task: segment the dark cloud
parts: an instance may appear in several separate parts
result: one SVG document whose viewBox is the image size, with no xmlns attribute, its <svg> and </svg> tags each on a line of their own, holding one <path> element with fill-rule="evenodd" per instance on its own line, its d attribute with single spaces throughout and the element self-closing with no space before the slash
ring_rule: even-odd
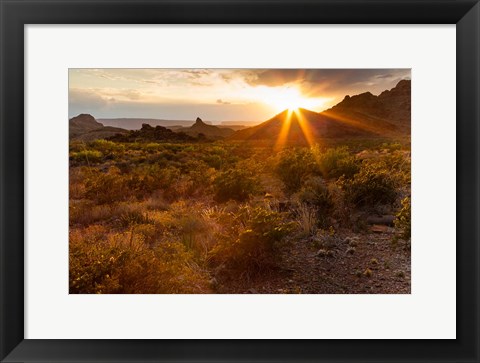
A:
<svg viewBox="0 0 480 363">
<path fill-rule="evenodd" d="M 273 87 L 294 83 L 300 86 L 304 94 L 311 96 L 318 96 L 324 94 L 332 94 L 351 93 L 363 90 L 365 91 L 378 92 L 387 89 L 391 86 L 392 81 L 399 80 L 405 78 L 410 78 L 410 69 L 268 69 L 264 70 L 253 70 L 244 76 L 246 82 L 253 86 L 257 86 L 261 85 Z"/>
<path fill-rule="evenodd" d="M 230 102 L 224 101 L 221 99 L 217 99 L 216 102 L 218 104 L 222 104 L 226 105 L 231 103 Z"/>
</svg>

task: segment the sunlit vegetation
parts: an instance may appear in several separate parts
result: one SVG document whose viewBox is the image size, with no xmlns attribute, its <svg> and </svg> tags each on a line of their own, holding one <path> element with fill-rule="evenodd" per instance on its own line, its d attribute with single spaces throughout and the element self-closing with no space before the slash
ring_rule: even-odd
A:
<svg viewBox="0 0 480 363">
<path fill-rule="evenodd" d="M 69 284 L 71 293 L 210 293 L 227 292 L 230 280 L 251 281 L 278 269 L 292 245 L 308 240 L 309 245 L 316 243 L 320 250 L 318 255 L 326 259 L 340 254 L 332 247 L 342 231 L 365 230 L 367 217 L 374 213 L 395 215 L 395 231 L 402 240 L 410 240 L 410 160 L 409 145 L 399 143 L 357 144 L 353 147 L 343 146 L 321 146 L 286 147 L 282 150 L 231 142 L 188 142 L 188 137 L 177 143 L 157 143 L 150 140 L 132 141 L 130 136 L 118 136 L 118 140 L 74 141 L 70 143 L 70 265 Z M 352 276 L 375 278 L 378 262 L 368 266 L 358 266 Z M 355 256 L 358 242 L 352 240 L 346 248 L 342 255 Z M 161 132 L 152 128 L 150 133 Z"/>
</svg>

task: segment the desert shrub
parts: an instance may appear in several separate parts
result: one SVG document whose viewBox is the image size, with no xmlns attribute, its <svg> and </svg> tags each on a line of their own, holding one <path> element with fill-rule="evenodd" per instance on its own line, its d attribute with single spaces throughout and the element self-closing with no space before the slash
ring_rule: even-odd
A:
<svg viewBox="0 0 480 363">
<path fill-rule="evenodd" d="M 316 172 L 316 167 L 315 160 L 309 149 L 305 148 L 289 150 L 283 151 L 277 164 L 275 170 L 276 175 L 279 177 L 284 184 L 286 192 L 290 194 L 299 190 L 304 180 Z"/>
<path fill-rule="evenodd" d="M 297 223 L 300 228 L 305 235 L 313 235 L 317 230 L 317 213 L 316 209 L 306 204 L 302 203 L 296 210 L 295 214 Z"/>
<path fill-rule="evenodd" d="M 189 214 L 181 216 L 178 220 L 178 225 L 180 236 L 181 241 L 188 250 L 197 250 L 199 247 L 201 235 L 208 232 L 208 226 L 204 219 L 201 215 Z"/>
<path fill-rule="evenodd" d="M 396 186 L 396 180 L 383 163 L 364 163 L 360 169 L 359 173 L 355 174 L 354 178 L 350 180 L 342 178 L 338 181 L 344 191 L 346 200 L 356 206 L 361 206 L 372 207 L 379 204 L 392 204 L 395 200 L 397 195 Z"/>
<path fill-rule="evenodd" d="M 163 167 L 153 164 L 141 164 L 133 169 L 128 174 L 123 175 L 125 190 L 124 192 L 130 196 L 141 199 L 157 191 L 161 191 L 165 198 L 173 199 L 176 194 L 175 187 L 175 183 L 180 177 L 180 170 L 171 166 Z"/>
<path fill-rule="evenodd" d="M 215 247 L 211 252 L 211 261 L 216 264 L 223 264 L 229 269 L 252 275 L 274 266 L 278 256 L 276 252 L 284 238 L 292 232 L 293 228 L 293 222 L 287 222 L 280 213 L 261 207 L 256 207 L 242 206 L 235 217 L 236 223 L 240 226 L 238 235 L 232 239 L 225 236 Z"/>
<path fill-rule="evenodd" d="M 251 172 L 237 168 L 233 168 L 219 174 L 214 181 L 214 186 L 215 200 L 219 202 L 225 202 L 229 200 L 244 201 L 257 192 L 258 186 L 257 180 Z"/>
<path fill-rule="evenodd" d="M 87 225 L 98 222 L 104 221 L 110 219 L 112 214 L 110 206 L 106 205 L 96 205 L 92 201 L 86 200 L 70 200 L 69 205 L 69 217 L 70 225 L 80 224 L 81 225 Z"/>
<path fill-rule="evenodd" d="M 360 169 L 359 163 L 355 156 L 351 155 L 346 147 L 340 147 L 338 148 L 332 148 L 328 149 L 324 152 L 321 152 L 317 149 L 312 150 L 317 157 L 316 158 L 319 168 L 323 176 L 327 178 L 338 178 L 342 176 L 351 179 Z"/>
<path fill-rule="evenodd" d="M 392 153 L 387 155 L 382 158 L 382 162 L 384 162 L 386 166 L 392 173 L 396 175 L 401 184 L 408 188 L 410 184 L 411 180 L 411 162 L 409 153 L 406 153 L 402 151 L 395 151 Z"/>
<path fill-rule="evenodd" d="M 120 224 L 124 227 L 129 227 L 133 225 L 142 224 L 151 224 L 153 223 L 152 219 L 149 218 L 148 214 L 136 210 L 132 210 L 126 212 L 121 215 L 120 214 L 119 220 Z"/>
<path fill-rule="evenodd" d="M 216 173 L 215 169 L 209 166 L 204 162 L 200 160 L 187 160 L 183 166 L 182 164 L 182 172 L 184 177 L 182 183 L 183 188 L 175 187 L 176 191 L 183 191 L 182 195 L 186 197 L 196 196 L 208 194 L 211 191 L 212 183 L 215 178 Z"/>
<path fill-rule="evenodd" d="M 91 148 L 102 153 L 105 157 L 110 159 L 122 154 L 125 150 L 125 146 L 122 144 L 117 143 L 110 141 L 102 139 L 92 141 L 89 145 Z"/>
<path fill-rule="evenodd" d="M 402 145 L 400 143 L 396 142 L 394 143 L 384 143 L 379 147 L 383 150 L 387 150 L 391 152 L 395 151 L 400 150 L 402 149 Z"/>
<path fill-rule="evenodd" d="M 320 226 L 325 226 L 334 204 L 333 202 L 333 198 L 329 190 L 327 185 L 321 177 L 313 177 L 306 181 L 298 193 L 298 198 L 301 203 L 313 207 L 316 211 L 317 221 Z"/>
<path fill-rule="evenodd" d="M 154 248 L 150 248 L 144 243 L 142 234 L 127 233 L 112 235 L 106 235 L 105 231 L 93 231 L 89 229 L 73 231 L 70 235 L 70 268 L 69 279 L 70 293 L 97 293 L 110 294 L 114 293 L 125 294 L 140 293 L 144 294 L 173 293 L 201 293 L 208 292 L 209 287 L 206 275 L 194 262 L 191 256 L 180 243 L 164 241 Z"/>
<path fill-rule="evenodd" d="M 122 176 L 119 169 L 115 167 L 112 167 L 105 173 L 98 170 L 92 171 L 91 175 L 85 181 L 85 197 L 94 201 L 98 204 L 104 204 L 124 200 L 128 197 L 127 189 L 124 178 Z"/>
<path fill-rule="evenodd" d="M 162 150 L 162 145 L 158 143 L 148 143 L 144 145 L 144 150 L 148 153 L 156 153 Z"/>
<path fill-rule="evenodd" d="M 71 152 L 70 155 L 70 160 L 76 163 L 91 164 L 93 164 L 98 163 L 102 161 L 103 155 L 100 151 L 94 150 L 80 150 L 82 151 L 75 152 Z"/>
<path fill-rule="evenodd" d="M 153 193 L 145 202 L 145 207 L 149 210 L 162 210 L 164 211 L 169 209 L 170 205 L 164 199 L 161 192 L 156 192 L 158 193 Z"/>
<path fill-rule="evenodd" d="M 396 215 L 396 219 L 394 221 L 395 226 L 399 232 L 398 237 L 405 240 L 410 240 L 411 236 L 411 202 L 409 197 L 405 197 L 401 203 L 402 207 L 401 208 Z"/>
</svg>

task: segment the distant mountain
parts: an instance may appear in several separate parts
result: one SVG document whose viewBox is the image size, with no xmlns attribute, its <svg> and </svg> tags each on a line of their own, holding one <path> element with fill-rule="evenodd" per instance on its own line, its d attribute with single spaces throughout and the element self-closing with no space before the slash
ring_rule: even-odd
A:
<svg viewBox="0 0 480 363">
<path fill-rule="evenodd" d="M 191 120 L 173 120 L 157 119 L 135 118 L 104 118 L 97 120 L 108 126 L 120 127 L 129 130 L 140 130 L 143 124 L 148 124 L 154 127 L 157 126 L 161 126 L 174 129 L 172 128 L 187 127 L 192 126 L 194 122 Z M 207 124 L 210 122 L 206 122 Z"/>
<path fill-rule="evenodd" d="M 183 128 L 175 128 L 174 132 L 182 132 L 191 136 L 198 137 L 200 134 L 209 139 L 219 139 L 227 137 L 233 134 L 235 131 L 232 129 L 224 127 L 220 127 L 206 124 L 201 118 L 197 117 L 196 121 L 191 127 Z"/>
<path fill-rule="evenodd" d="M 127 130 L 108 126 L 106 127 L 101 123 L 96 120 L 92 115 L 88 114 L 81 114 L 75 117 L 74 117 L 69 120 L 69 138 L 74 140 L 91 141 L 97 139 L 104 139 L 112 136 L 118 134 L 123 134 L 127 132 Z"/>
<path fill-rule="evenodd" d="M 382 92 L 379 96 L 375 96 L 369 92 L 354 96 L 346 96 L 343 101 L 326 111 L 318 113 L 304 109 L 293 111 L 286 110 L 257 126 L 237 131 L 228 139 L 232 140 L 269 140 L 273 142 L 281 142 L 297 144 L 305 144 L 317 140 L 325 139 L 390 137 L 410 134 L 410 115 L 411 109 L 410 90 L 411 80 L 402 80 L 391 90 Z"/>
</svg>

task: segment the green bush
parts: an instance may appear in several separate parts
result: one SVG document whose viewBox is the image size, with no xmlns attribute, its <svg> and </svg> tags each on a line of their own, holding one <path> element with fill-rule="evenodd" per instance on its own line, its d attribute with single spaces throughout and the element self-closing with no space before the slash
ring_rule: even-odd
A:
<svg viewBox="0 0 480 363">
<path fill-rule="evenodd" d="M 311 175 L 315 173 L 316 169 L 315 161 L 313 155 L 309 149 L 305 148 L 300 149 L 286 150 L 281 153 L 280 158 L 276 166 L 275 171 L 276 174 L 284 184 L 286 192 L 290 194 L 294 193 L 299 190 L 303 182 Z"/>
<path fill-rule="evenodd" d="M 214 186 L 215 200 L 219 202 L 225 202 L 229 200 L 244 201 L 257 192 L 258 188 L 258 181 L 251 172 L 236 168 L 234 169 L 230 169 L 218 175 L 214 181 Z"/>
<path fill-rule="evenodd" d="M 325 226 L 334 205 L 332 196 L 324 180 L 320 177 L 313 177 L 306 181 L 298 194 L 298 198 L 300 202 L 314 208 L 316 211 L 317 221 L 320 226 Z"/>
<path fill-rule="evenodd" d="M 110 141 L 102 139 L 97 140 L 93 141 L 88 145 L 92 148 L 102 153 L 105 157 L 110 158 L 123 154 L 125 150 L 125 146 L 122 144 L 117 143 Z"/>
<path fill-rule="evenodd" d="M 331 148 L 322 153 L 318 149 L 314 150 L 315 155 L 316 153 L 318 166 L 322 174 L 326 178 L 338 178 L 342 176 L 349 179 L 353 177 L 360 169 L 359 163 L 355 156 L 351 155 L 346 147 L 340 147 L 338 148 Z"/>
<path fill-rule="evenodd" d="M 265 269 L 272 268 L 275 264 L 278 249 L 282 240 L 293 231 L 293 222 L 287 222 L 280 213 L 261 207 L 255 207 L 243 206 L 236 215 L 236 221 L 242 227 L 237 237 L 232 240 L 227 238 L 219 242 L 211 252 L 211 261 L 217 264 L 224 264 L 227 268 L 253 275 Z"/>
<path fill-rule="evenodd" d="M 344 191 L 346 200 L 356 206 L 374 207 L 379 204 L 392 204 L 396 199 L 397 194 L 396 187 L 396 181 L 388 169 L 382 163 L 364 163 L 357 174 L 350 180 L 344 178 L 340 178 L 339 183 Z"/>
<path fill-rule="evenodd" d="M 98 163 L 102 161 L 103 155 L 100 151 L 92 150 L 80 150 L 82 151 L 75 152 L 71 152 L 70 155 L 70 159 L 73 161 L 86 164 L 94 163 Z"/>
<path fill-rule="evenodd" d="M 411 202 L 409 197 L 405 197 L 401 203 L 402 207 L 396 215 L 396 219 L 394 220 L 394 224 L 397 229 L 399 233 L 398 237 L 406 240 L 410 240 L 411 236 Z"/>
</svg>

